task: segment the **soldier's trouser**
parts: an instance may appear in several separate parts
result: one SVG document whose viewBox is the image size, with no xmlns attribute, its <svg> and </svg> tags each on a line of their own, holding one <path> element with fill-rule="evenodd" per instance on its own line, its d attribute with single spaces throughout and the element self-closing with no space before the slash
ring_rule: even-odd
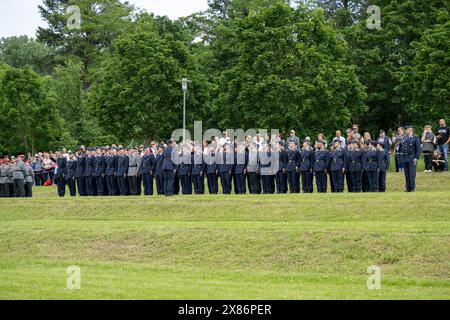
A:
<svg viewBox="0 0 450 320">
<path fill-rule="evenodd" d="M 362 175 L 361 171 L 350 171 L 349 174 L 350 174 L 351 186 L 349 189 L 350 192 L 354 192 L 358 193 L 362 191 Z"/>
<path fill-rule="evenodd" d="M 302 189 L 304 193 L 312 193 L 313 191 L 313 175 L 311 171 L 302 171 L 301 173 L 302 185 Z"/>
<path fill-rule="evenodd" d="M 334 193 L 335 191 L 335 186 L 333 180 L 333 176 L 331 171 L 328 172 L 330 181 L 331 192 Z"/>
<path fill-rule="evenodd" d="M 127 180 L 127 178 L 123 175 L 119 176 L 118 175 L 118 180 L 120 195 L 124 196 L 128 194 L 129 194 Z"/>
<path fill-rule="evenodd" d="M 137 178 L 137 194 L 140 195 L 142 194 L 142 179 L 140 175 L 139 175 L 135 178 Z"/>
<path fill-rule="evenodd" d="M 248 182 L 249 190 L 251 194 L 260 194 L 261 192 L 261 187 L 260 176 L 255 172 L 249 172 L 248 175 Z"/>
<path fill-rule="evenodd" d="M 214 173 L 208 173 L 207 176 L 208 189 L 210 194 L 217 194 L 218 192 L 218 178 L 216 174 Z"/>
<path fill-rule="evenodd" d="M 187 195 L 192 194 L 192 188 L 191 177 L 188 175 L 182 175 L 178 177 L 180 181 L 181 182 L 182 194 Z"/>
<path fill-rule="evenodd" d="M 15 195 L 14 183 L 12 182 L 7 184 L 8 186 L 9 193 L 9 197 L 14 197 Z"/>
<path fill-rule="evenodd" d="M 245 194 L 246 192 L 246 178 L 245 174 L 241 173 L 239 174 L 235 174 L 236 184 L 236 188 L 238 188 L 234 191 L 238 194 Z"/>
<path fill-rule="evenodd" d="M 281 170 L 279 170 L 276 174 L 275 178 L 276 182 L 277 193 L 286 193 L 287 191 L 287 177 L 285 173 Z"/>
<path fill-rule="evenodd" d="M 315 174 L 317 190 L 320 193 L 326 193 L 327 191 L 327 174 L 323 171 L 316 171 Z"/>
<path fill-rule="evenodd" d="M 108 175 L 107 177 L 106 175 L 107 189 L 108 190 L 107 193 L 108 195 L 112 196 L 116 194 L 115 185 L 115 179 L 113 175 Z"/>
<path fill-rule="evenodd" d="M 17 197 L 25 197 L 25 184 L 23 179 L 14 179 L 14 188 L 15 192 L 14 196 Z"/>
<path fill-rule="evenodd" d="M 274 176 L 272 175 L 263 175 L 261 176 L 262 180 L 263 188 L 263 193 L 266 194 L 270 194 L 274 193 Z"/>
<path fill-rule="evenodd" d="M 131 196 L 136 196 L 141 194 L 139 194 L 138 181 L 137 176 L 128 176 L 128 182 L 130 190 L 130 192 Z"/>
<path fill-rule="evenodd" d="M 297 179 L 297 175 L 296 171 L 290 171 L 286 173 L 288 174 L 287 175 L 289 183 L 289 189 L 290 193 L 296 193 L 298 189 L 299 190 L 298 186 L 299 180 Z"/>
<path fill-rule="evenodd" d="M 149 174 L 144 174 L 143 176 L 142 174 L 142 178 L 144 189 L 144 195 L 153 195 L 153 176 Z"/>
<path fill-rule="evenodd" d="M 349 171 L 347 170 L 345 174 L 345 178 L 347 186 L 347 188 L 348 192 L 352 192 L 352 186 L 351 175 Z"/>
<path fill-rule="evenodd" d="M 331 174 L 333 185 L 334 185 L 333 192 L 343 192 L 344 188 L 344 173 L 343 175 L 342 171 L 332 171 Z"/>
<path fill-rule="evenodd" d="M 161 175 L 156 175 L 156 186 L 158 195 L 163 195 L 164 193 L 164 178 L 163 174 Z"/>
<path fill-rule="evenodd" d="M 381 192 L 385 192 L 386 190 L 386 172 L 384 171 L 380 171 L 378 177 L 378 191 Z"/>
<path fill-rule="evenodd" d="M 115 176 L 114 179 L 115 190 L 115 194 L 116 196 L 120 196 L 121 195 L 119 185 L 119 180 L 117 176 Z"/>
<path fill-rule="evenodd" d="M 57 179 L 57 184 L 58 194 L 60 197 L 64 197 L 65 196 L 66 188 L 66 180 L 63 178 L 61 177 Z"/>
<path fill-rule="evenodd" d="M 369 190 L 369 183 L 367 171 L 363 170 L 362 173 L 362 192 L 368 192 Z"/>
<path fill-rule="evenodd" d="M 85 196 L 87 195 L 84 182 L 84 178 L 82 177 L 77 177 L 76 180 L 76 186 L 78 190 L 78 194 L 81 196 Z M 70 190 L 70 185 L 69 188 Z"/>
<path fill-rule="evenodd" d="M 195 194 L 204 194 L 204 177 L 203 175 L 195 174 L 197 175 L 192 175 L 192 180 Z"/>
<path fill-rule="evenodd" d="M 416 167 L 413 163 L 414 162 L 403 162 L 404 176 L 405 174 L 406 184 L 406 190 L 411 192 L 415 190 Z"/>
<path fill-rule="evenodd" d="M 367 175 L 368 179 L 369 189 L 367 189 L 371 192 L 378 192 L 378 171 L 367 171 Z"/>
<path fill-rule="evenodd" d="M 5 183 L 0 183 L 0 197 L 6 197 L 6 188 L 7 184 Z"/>
<path fill-rule="evenodd" d="M 231 175 L 227 172 L 222 172 L 220 173 L 220 177 L 222 188 L 223 194 L 230 194 L 231 192 Z"/>
<path fill-rule="evenodd" d="M 164 179 L 164 194 L 167 196 L 171 196 L 173 195 L 174 183 L 174 174 L 173 170 L 165 170 L 163 171 Z"/>
<path fill-rule="evenodd" d="M 25 196 L 26 197 L 31 197 L 33 196 L 32 192 L 33 182 L 25 182 L 24 186 Z"/>
<path fill-rule="evenodd" d="M 93 196 L 94 192 L 93 184 L 93 180 L 92 176 L 86 176 L 85 179 L 85 185 L 86 195 L 89 196 Z"/>
<path fill-rule="evenodd" d="M 97 191 L 97 195 L 99 196 L 103 196 L 105 195 L 104 184 L 104 178 L 101 174 L 100 176 L 96 176 L 95 179 Z"/>
<path fill-rule="evenodd" d="M 67 179 L 66 182 L 69 190 L 70 196 L 75 197 L 76 195 L 76 187 L 75 182 L 73 178 L 69 179 Z M 79 195 L 81 196 L 81 194 L 79 191 Z"/>
<path fill-rule="evenodd" d="M 175 195 L 179 195 L 180 191 L 180 182 L 179 178 L 175 173 L 173 181 L 173 192 Z"/>
<path fill-rule="evenodd" d="M 232 183 L 235 194 L 238 194 L 238 190 L 237 181 L 236 174 L 234 173 L 231 175 L 232 179 Z"/>
</svg>

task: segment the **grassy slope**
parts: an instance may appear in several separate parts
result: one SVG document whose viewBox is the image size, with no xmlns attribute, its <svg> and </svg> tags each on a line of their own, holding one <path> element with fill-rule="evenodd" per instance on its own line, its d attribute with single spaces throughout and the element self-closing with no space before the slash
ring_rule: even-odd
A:
<svg viewBox="0 0 450 320">
<path fill-rule="evenodd" d="M 418 190 L 428 190 L 409 194 L 401 192 L 403 183 L 402 175 L 391 173 L 386 194 L 333 194 L 249 196 L 198 196 L 166 198 L 160 197 L 73 199 L 57 199 L 53 189 L 37 189 L 35 198 L 30 200 L 0 199 L 0 298 L 30 298 L 99 299 L 112 298 L 221 299 L 268 299 L 337 298 L 352 299 L 365 298 L 382 299 L 391 298 L 450 299 L 450 174 L 418 174 Z M 66 267 L 70 265 L 80 265 L 82 274 L 82 289 L 77 291 L 66 290 Z M 382 290 L 369 291 L 366 285 L 367 267 L 374 264 L 382 268 Z"/>
</svg>

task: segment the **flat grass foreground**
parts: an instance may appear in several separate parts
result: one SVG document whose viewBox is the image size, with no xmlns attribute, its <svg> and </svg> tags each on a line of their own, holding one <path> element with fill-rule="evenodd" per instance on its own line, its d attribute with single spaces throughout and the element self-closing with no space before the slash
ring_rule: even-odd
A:
<svg viewBox="0 0 450 320">
<path fill-rule="evenodd" d="M 391 172 L 388 176 L 389 192 L 382 194 L 316 194 L 203 196 L 100 198 L 58 198 L 54 188 L 35 188 L 35 199 L 0 199 L 0 299 L 450 299 L 450 173 L 417 175 L 417 193 L 403 193 L 403 175 Z M 67 266 L 81 267 L 81 290 L 68 290 L 67 285 Z M 367 285 L 368 267 L 374 265 L 381 267 L 381 289 L 369 290 Z"/>
</svg>

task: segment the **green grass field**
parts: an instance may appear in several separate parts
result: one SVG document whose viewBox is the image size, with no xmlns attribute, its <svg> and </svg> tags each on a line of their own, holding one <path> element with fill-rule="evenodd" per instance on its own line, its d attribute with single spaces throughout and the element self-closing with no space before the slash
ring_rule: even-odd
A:
<svg viewBox="0 0 450 320">
<path fill-rule="evenodd" d="M 35 188 L 35 199 L 0 199 L 0 298 L 5 299 L 450 299 L 450 173 L 417 174 L 417 193 L 403 193 L 403 175 L 391 172 L 388 176 L 388 194 L 348 194 L 205 196 L 102 198 L 57 198 L 53 188 Z M 66 289 L 66 268 L 72 265 L 81 266 L 81 290 Z M 381 267 L 381 290 L 369 290 L 366 284 L 370 264 Z"/>
</svg>

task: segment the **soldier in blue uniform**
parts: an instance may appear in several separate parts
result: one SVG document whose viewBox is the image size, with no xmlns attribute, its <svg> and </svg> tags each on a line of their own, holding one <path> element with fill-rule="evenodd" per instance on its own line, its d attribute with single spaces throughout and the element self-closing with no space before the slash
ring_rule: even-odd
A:
<svg viewBox="0 0 450 320">
<path fill-rule="evenodd" d="M 106 159 L 105 157 L 106 165 L 106 169 L 105 173 L 107 186 L 107 194 L 110 196 L 114 196 L 116 193 L 115 186 L 116 188 L 115 182 L 115 178 L 117 171 L 117 160 L 115 156 L 114 155 L 114 149 L 110 149 L 107 154 Z"/>
<path fill-rule="evenodd" d="M 299 163 L 300 161 L 299 168 L 301 173 L 301 177 L 302 187 L 303 193 L 313 193 L 313 174 L 314 154 L 315 154 L 314 150 L 311 146 L 310 141 L 304 141 L 303 146 L 299 154 Z"/>
<path fill-rule="evenodd" d="M 205 194 L 204 182 L 204 178 L 206 170 L 206 166 L 203 160 L 203 154 L 202 149 L 200 145 L 196 145 L 193 147 L 192 160 L 192 168 L 191 172 L 192 176 L 192 182 L 194 187 L 194 191 L 196 195 Z"/>
<path fill-rule="evenodd" d="M 207 177 L 208 189 L 210 194 L 217 194 L 218 192 L 218 167 L 215 160 L 216 154 L 216 150 L 215 145 L 211 144 L 206 147 L 206 156 L 204 160 L 204 161 L 206 165 L 206 173 Z"/>
<path fill-rule="evenodd" d="M 381 159 L 381 154 L 376 148 L 377 141 L 369 140 L 366 143 L 368 146 L 365 153 L 365 161 L 364 159 L 365 166 L 364 170 L 366 171 L 368 180 L 368 192 L 378 192 L 378 176 L 380 171 Z"/>
<path fill-rule="evenodd" d="M 286 168 L 287 162 L 287 154 L 284 146 L 284 142 L 280 140 L 277 144 L 278 160 L 279 161 L 278 170 L 275 176 L 277 192 L 279 194 L 283 194 L 287 193 L 287 187 L 288 189 L 287 182 Z"/>
<path fill-rule="evenodd" d="M 332 192 L 338 193 L 342 193 L 344 189 L 344 178 L 346 162 L 347 162 L 345 149 L 342 146 L 342 141 L 336 138 L 333 143 L 333 149 L 330 155 L 330 166 L 331 178 L 332 176 L 331 182 L 334 186 Z"/>
<path fill-rule="evenodd" d="M 94 188 L 92 174 L 93 176 L 93 171 L 95 164 L 95 159 L 92 155 L 92 151 L 88 149 L 87 148 L 86 153 L 85 164 L 83 178 L 84 176 L 84 183 L 87 197 L 88 196 L 93 196 L 94 194 Z"/>
<path fill-rule="evenodd" d="M 106 194 L 104 186 L 104 178 L 106 167 L 106 160 L 103 154 L 101 149 L 97 149 L 94 164 L 94 168 L 93 177 L 95 178 L 95 182 L 98 196 L 105 196 Z"/>
<path fill-rule="evenodd" d="M 144 190 L 144 195 L 149 196 L 153 195 L 153 177 L 155 169 L 156 164 L 156 160 L 155 156 L 151 153 L 151 149 L 149 148 L 145 148 L 145 153 L 142 159 L 140 166 L 140 170 L 139 172 L 142 178 Z"/>
<path fill-rule="evenodd" d="M 173 196 L 174 188 L 174 178 L 176 171 L 176 167 L 172 160 L 172 152 L 174 149 L 175 145 L 175 141 L 171 140 L 168 143 L 168 147 L 164 149 L 163 156 L 163 163 L 162 167 L 164 178 L 164 192 L 165 196 Z"/>
<path fill-rule="evenodd" d="M 76 156 L 77 167 L 75 171 L 75 179 L 77 183 L 77 186 L 78 194 L 83 197 L 86 196 L 86 190 L 84 182 L 84 169 L 86 166 L 86 156 L 82 150 L 80 149 L 81 150 L 77 151 Z"/>
<path fill-rule="evenodd" d="M 190 146 L 184 145 L 182 147 L 181 157 L 183 161 L 178 165 L 178 168 L 177 175 L 181 183 L 182 194 L 185 195 L 191 195 L 192 193 L 191 170 L 191 163 L 192 155 Z"/>
<path fill-rule="evenodd" d="M 246 174 L 248 158 L 248 154 L 245 149 L 245 144 L 238 144 L 236 148 L 235 157 L 234 174 L 236 182 L 235 185 L 235 194 L 246 194 Z"/>
<path fill-rule="evenodd" d="M 402 138 L 399 148 L 399 152 L 401 156 L 401 160 L 404 168 L 404 172 L 406 183 L 406 192 L 415 192 L 415 181 L 416 175 L 417 163 L 420 157 L 421 151 L 421 145 L 420 140 L 418 136 L 414 134 L 414 130 L 413 126 L 405 126 L 406 134 Z"/>
<path fill-rule="evenodd" d="M 275 184 L 274 179 L 275 173 L 272 167 L 272 151 L 268 144 L 264 143 L 261 148 L 260 155 L 260 172 L 264 194 L 273 194 L 275 191 Z M 278 172 L 278 168 L 277 169 Z"/>
<path fill-rule="evenodd" d="M 250 194 L 261 194 L 261 188 L 260 169 L 259 167 L 260 165 L 258 147 L 257 143 L 251 143 L 248 148 L 248 157 L 247 168 L 248 186 Z"/>
<path fill-rule="evenodd" d="M 316 143 L 317 148 L 314 154 L 314 163 L 313 168 L 316 181 L 317 191 L 320 193 L 327 193 L 327 168 L 329 167 L 330 159 L 329 151 L 325 149 L 325 142 L 322 140 L 318 140 Z"/>
<path fill-rule="evenodd" d="M 219 159 L 222 160 L 219 166 L 220 182 L 221 180 L 222 190 L 223 194 L 231 194 L 232 189 L 231 178 L 232 173 L 234 164 L 234 153 L 231 149 L 230 145 L 226 144 L 219 150 Z"/>
<path fill-rule="evenodd" d="M 362 171 L 364 167 L 364 153 L 359 148 L 359 141 L 351 141 L 348 146 L 347 155 L 346 172 L 348 172 L 350 180 L 348 188 L 349 192 L 357 193 L 362 191 Z"/>
<path fill-rule="evenodd" d="M 57 166 L 55 174 L 55 179 L 57 182 L 58 194 L 60 197 L 64 197 L 66 189 L 65 188 L 66 185 L 65 174 L 67 162 L 67 158 L 60 152 L 58 151 L 56 154 L 56 164 Z"/>
<path fill-rule="evenodd" d="M 389 169 L 390 163 L 390 158 L 389 149 L 387 150 L 385 149 L 386 147 L 384 143 L 380 142 L 377 143 L 377 148 L 381 155 L 381 158 L 379 176 L 378 187 L 379 187 L 378 191 L 381 192 L 385 192 L 386 190 L 386 176 Z"/>
<path fill-rule="evenodd" d="M 157 149 L 156 160 L 155 177 L 156 175 L 156 186 L 158 195 L 164 195 L 164 180 L 163 169 L 162 169 L 164 158 L 163 154 L 164 150 L 164 145 L 159 145 Z"/>
<path fill-rule="evenodd" d="M 117 175 L 118 185 L 119 191 L 121 196 L 126 196 L 130 194 L 128 186 L 128 182 L 127 175 L 129 168 L 129 158 L 126 152 L 123 148 L 118 149 L 117 170 L 116 177 Z"/>
<path fill-rule="evenodd" d="M 289 141 L 288 148 L 286 152 L 287 163 L 286 164 L 286 172 L 289 184 L 289 189 L 290 193 L 295 193 L 299 192 L 299 177 L 297 172 L 299 163 L 299 152 L 296 145 L 294 141 Z"/>
<path fill-rule="evenodd" d="M 69 159 L 66 164 L 65 171 L 65 177 L 66 183 L 68 186 L 69 192 L 71 197 L 75 197 L 76 195 L 76 187 L 75 183 L 74 178 L 76 174 L 78 165 L 78 161 L 75 157 L 73 153 L 69 152 Z M 79 195 L 81 196 L 81 194 L 79 191 Z M 78 183 L 78 178 L 77 181 Z"/>
</svg>

